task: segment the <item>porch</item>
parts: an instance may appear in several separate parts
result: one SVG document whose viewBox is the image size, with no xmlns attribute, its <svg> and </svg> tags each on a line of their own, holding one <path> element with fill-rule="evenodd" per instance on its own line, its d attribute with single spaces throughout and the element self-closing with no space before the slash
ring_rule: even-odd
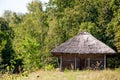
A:
<svg viewBox="0 0 120 80">
<path fill-rule="evenodd" d="M 68 54 L 64 54 L 66 55 L 61 55 L 59 56 L 60 60 L 60 69 L 63 70 L 67 69 L 70 70 L 78 70 L 76 69 L 82 70 L 89 69 L 93 70 L 97 70 L 106 69 L 106 55 L 105 54 L 101 55 L 92 55 L 94 54 L 90 55 L 91 54 L 87 55 L 89 54 L 85 55 L 80 55 L 76 54 L 74 55 L 70 54 L 72 55 Z"/>
</svg>

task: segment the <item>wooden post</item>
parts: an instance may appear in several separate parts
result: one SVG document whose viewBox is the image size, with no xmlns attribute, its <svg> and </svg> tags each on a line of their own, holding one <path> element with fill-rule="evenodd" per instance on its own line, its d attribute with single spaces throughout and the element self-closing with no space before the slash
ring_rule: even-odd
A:
<svg viewBox="0 0 120 80">
<path fill-rule="evenodd" d="M 60 57 L 60 69 L 62 72 L 62 54 Z"/>
<path fill-rule="evenodd" d="M 60 66 L 59 59 L 58 57 L 57 60 L 57 65 Z"/>
<path fill-rule="evenodd" d="M 76 54 L 75 56 L 75 71 L 76 69 Z"/>
<path fill-rule="evenodd" d="M 104 55 L 104 69 L 106 69 L 106 55 Z"/>
<path fill-rule="evenodd" d="M 90 58 L 88 58 L 88 68 L 90 68 Z"/>
</svg>

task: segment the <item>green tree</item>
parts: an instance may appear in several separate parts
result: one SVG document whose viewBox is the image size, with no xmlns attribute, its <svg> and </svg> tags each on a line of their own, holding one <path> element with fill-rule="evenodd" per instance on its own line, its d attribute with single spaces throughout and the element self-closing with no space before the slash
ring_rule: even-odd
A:
<svg viewBox="0 0 120 80">
<path fill-rule="evenodd" d="M 45 21 L 46 17 L 46 14 L 42 10 L 42 6 L 41 2 L 37 1 L 34 1 L 30 3 L 29 2 L 28 7 L 29 13 L 25 14 L 21 19 L 19 16 L 20 15 L 14 14 L 12 19 L 14 20 L 11 23 L 11 27 L 13 28 L 15 35 L 14 42 L 13 40 L 13 45 L 15 52 L 16 56 L 15 54 L 15 60 L 18 61 L 16 65 L 16 67 L 19 67 L 20 66 L 24 68 L 24 70 L 33 70 L 43 67 L 44 59 L 43 60 L 44 52 L 44 41 L 45 35 L 47 31 L 46 30 L 47 27 L 45 26 L 47 25 Z M 20 64 L 18 63 L 21 62 Z"/>
<path fill-rule="evenodd" d="M 2 46 L 0 47 L 3 49 L 0 50 L 1 54 L 1 58 L 2 60 L 1 65 L 6 65 L 12 68 L 10 68 L 10 69 L 14 68 L 12 67 L 13 65 L 14 55 L 14 51 L 12 47 L 12 39 L 14 38 L 14 34 L 12 30 L 9 26 L 8 22 L 6 21 L 2 18 L 0 20 L 0 42 Z M 3 67 L 6 68 L 6 67 L 7 66 Z"/>
<path fill-rule="evenodd" d="M 90 33 L 96 37 L 98 37 L 97 34 L 97 25 L 96 27 L 95 23 L 87 22 L 83 22 L 82 24 L 81 22 L 80 28 L 80 32 L 85 32 L 83 31 L 88 32 Z"/>
</svg>

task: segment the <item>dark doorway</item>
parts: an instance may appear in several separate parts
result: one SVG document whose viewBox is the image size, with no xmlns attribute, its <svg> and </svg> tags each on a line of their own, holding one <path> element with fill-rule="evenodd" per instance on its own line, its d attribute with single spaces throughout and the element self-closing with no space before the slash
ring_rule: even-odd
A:
<svg viewBox="0 0 120 80">
<path fill-rule="evenodd" d="M 80 57 L 80 64 L 79 62 L 80 66 L 80 70 L 83 70 L 87 68 L 87 59 L 81 59 Z"/>
</svg>

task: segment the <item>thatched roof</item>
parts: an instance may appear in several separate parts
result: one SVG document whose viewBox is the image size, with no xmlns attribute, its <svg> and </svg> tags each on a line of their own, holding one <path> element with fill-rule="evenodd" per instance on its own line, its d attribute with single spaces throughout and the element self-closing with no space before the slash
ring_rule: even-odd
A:
<svg viewBox="0 0 120 80">
<path fill-rule="evenodd" d="M 100 54 L 106 54 L 117 53 L 115 51 L 106 45 L 102 42 L 98 40 L 89 33 L 85 32 L 82 32 L 80 33 L 74 37 L 63 43 L 52 50 L 52 53 L 70 53 L 85 54 L 97 54 L 95 53 Z"/>
</svg>

